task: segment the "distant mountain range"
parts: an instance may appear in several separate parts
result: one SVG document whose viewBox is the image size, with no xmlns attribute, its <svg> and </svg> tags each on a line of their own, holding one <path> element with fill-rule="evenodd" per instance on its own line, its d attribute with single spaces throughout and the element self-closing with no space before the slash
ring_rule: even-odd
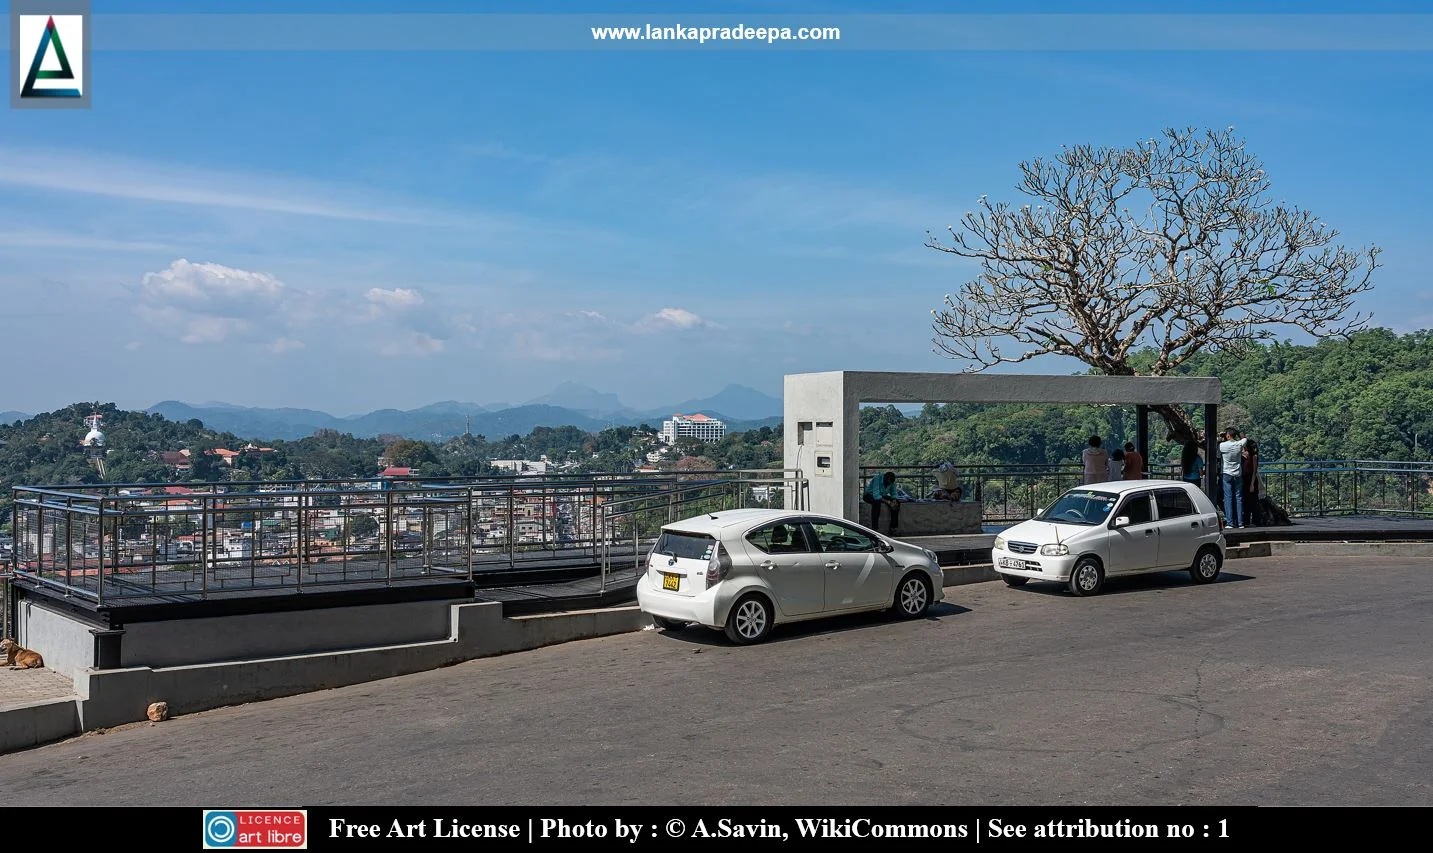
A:
<svg viewBox="0 0 1433 853">
<path fill-rule="evenodd" d="M 194 405 L 178 401 L 163 401 L 147 409 L 175 421 L 199 420 L 212 430 L 231 432 L 245 438 L 295 440 L 309 436 L 319 429 L 332 429 L 363 438 L 389 434 L 428 440 L 452 437 L 470 431 L 493 439 L 513 434 L 526 434 L 536 427 L 574 426 L 585 431 L 597 431 L 613 426 L 647 423 L 655 427 L 674 413 L 691 414 L 700 413 L 726 421 L 731 432 L 781 423 L 782 400 L 741 385 L 730 385 L 711 397 L 688 400 L 669 407 L 641 411 L 624 406 L 615 394 L 604 393 L 578 383 L 564 382 L 551 392 L 521 405 L 463 403 L 449 400 L 410 410 L 385 409 L 341 418 L 318 410 L 291 408 L 250 408 L 215 402 Z M 13 413 L 0 413 L 0 422 L 9 422 L 6 416 Z"/>
<path fill-rule="evenodd" d="M 27 420 L 33 417 L 29 414 L 16 411 L 0 411 L 0 424 L 9 424 L 21 420 Z"/>
</svg>

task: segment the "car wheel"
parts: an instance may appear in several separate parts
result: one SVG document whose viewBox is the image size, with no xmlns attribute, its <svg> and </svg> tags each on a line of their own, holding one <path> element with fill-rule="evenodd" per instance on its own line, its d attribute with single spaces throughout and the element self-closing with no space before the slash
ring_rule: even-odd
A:
<svg viewBox="0 0 1433 853">
<path fill-rule="evenodd" d="M 931 582 L 921 574 L 912 572 L 903 578 L 897 588 L 893 605 L 894 612 L 902 618 L 911 619 L 922 617 L 928 610 L 932 600 Z"/>
<path fill-rule="evenodd" d="M 1085 557 L 1078 561 L 1072 570 L 1069 583 L 1070 592 L 1078 596 L 1092 596 L 1098 593 L 1102 587 L 1104 579 L 1104 571 L 1098 560 L 1090 557 Z"/>
<path fill-rule="evenodd" d="M 1010 587 L 1022 587 L 1028 583 L 1029 578 L 1024 576 L 1016 576 L 1002 573 L 1001 577 L 1005 584 Z"/>
<path fill-rule="evenodd" d="M 1218 577 L 1223 566 L 1217 549 L 1207 547 L 1200 550 L 1190 570 L 1193 581 L 1198 584 L 1206 584 L 1214 582 Z"/>
<path fill-rule="evenodd" d="M 654 624 L 658 629 L 665 630 L 678 630 L 686 627 L 687 622 L 653 615 L 651 618 Z"/>
<path fill-rule="evenodd" d="M 774 615 L 771 606 L 766 599 L 759 595 L 752 594 L 739 599 L 733 606 L 726 620 L 724 632 L 732 642 L 742 645 L 754 644 L 766 639 L 772 628 Z"/>
</svg>

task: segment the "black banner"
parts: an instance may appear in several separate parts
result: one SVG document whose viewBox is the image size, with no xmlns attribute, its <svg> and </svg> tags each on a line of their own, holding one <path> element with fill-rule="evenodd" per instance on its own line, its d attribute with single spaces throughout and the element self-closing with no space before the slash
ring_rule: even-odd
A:
<svg viewBox="0 0 1433 853">
<path fill-rule="evenodd" d="M 718 849 L 725 845 L 790 850 L 812 849 L 839 841 L 850 847 L 949 848 L 958 844 L 1006 848 L 1071 846 L 1083 843 L 1192 848 L 1225 848 L 1262 842 L 1328 842 L 1354 838 L 1376 825 L 1380 833 L 1396 832 L 1400 824 L 1419 828 L 1426 813 L 1412 809 L 1379 811 L 1375 818 L 1364 810 L 1312 809 L 1259 809 L 1251 807 L 750 807 L 373 807 L 249 808 L 217 806 L 209 809 L 157 809 L 144 822 L 160 836 L 147 838 L 184 849 L 197 842 L 204 849 L 273 849 L 359 850 L 480 847 L 510 849 L 534 845 L 558 845 L 575 850 L 594 845 L 626 845 L 633 849 Z"/>
</svg>

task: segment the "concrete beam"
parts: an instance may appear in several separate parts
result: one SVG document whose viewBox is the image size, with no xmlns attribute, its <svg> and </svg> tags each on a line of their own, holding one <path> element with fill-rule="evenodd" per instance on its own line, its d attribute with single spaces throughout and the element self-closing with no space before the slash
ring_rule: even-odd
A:
<svg viewBox="0 0 1433 853">
<path fill-rule="evenodd" d="M 848 371 L 842 373 L 844 382 L 860 403 L 1045 403 L 1139 405 L 1220 403 L 1223 396 L 1219 378 L 1061 375 L 971 374 Z"/>
</svg>

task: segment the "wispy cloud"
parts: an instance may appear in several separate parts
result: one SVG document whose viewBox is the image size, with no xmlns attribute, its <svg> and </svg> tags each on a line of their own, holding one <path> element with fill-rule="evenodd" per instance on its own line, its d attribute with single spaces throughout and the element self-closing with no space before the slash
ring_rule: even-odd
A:
<svg viewBox="0 0 1433 853">
<path fill-rule="evenodd" d="M 0 185 L 57 193 L 71 193 L 133 202 L 156 203 L 218 211 L 233 210 L 343 221 L 451 229 L 508 237 L 603 236 L 600 228 L 557 222 L 538 222 L 516 212 L 452 207 L 359 186 L 321 182 L 295 175 L 235 172 L 187 167 L 180 164 L 119 157 L 78 151 L 56 152 L 0 146 Z"/>
<path fill-rule="evenodd" d="M 179 251 L 178 247 L 165 243 L 102 238 L 89 235 L 55 231 L 35 230 L 6 231 L 0 231 L 0 249 L 12 248 L 20 250 L 37 249 L 61 249 L 110 253 L 117 252 L 131 252 L 146 253 Z"/>
</svg>

